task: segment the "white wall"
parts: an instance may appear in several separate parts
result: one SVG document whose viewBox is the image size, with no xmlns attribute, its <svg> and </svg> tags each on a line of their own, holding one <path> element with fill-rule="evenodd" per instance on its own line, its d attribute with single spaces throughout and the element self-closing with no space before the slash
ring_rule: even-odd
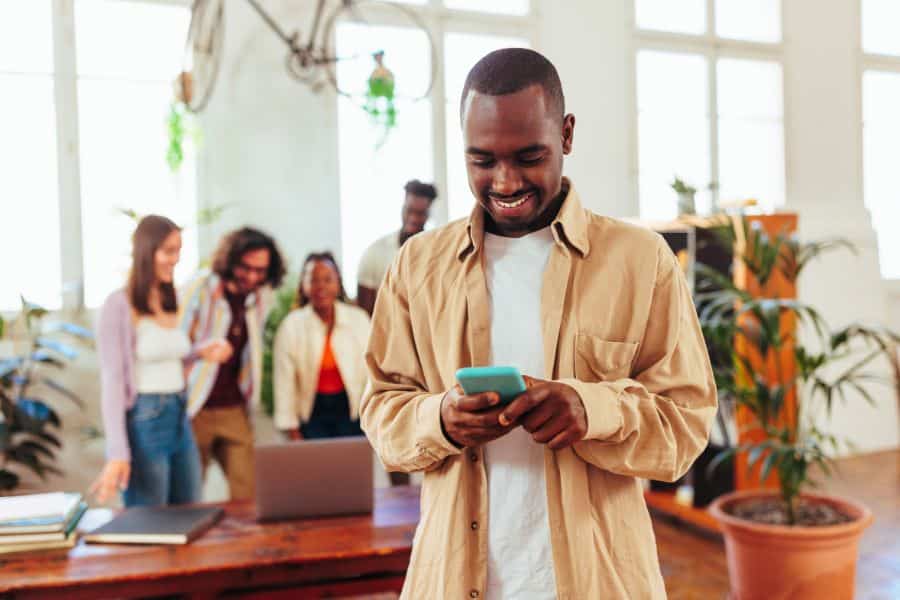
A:
<svg viewBox="0 0 900 600">
<path fill-rule="evenodd" d="M 332 93 L 317 95 L 289 78 L 283 69 L 284 49 L 244 3 L 230 3 L 226 63 L 214 100 L 202 118 L 207 145 L 200 164 L 201 203 L 235 202 L 239 207 L 227 213 L 220 229 L 247 221 L 274 233 L 296 265 L 306 250 L 327 247 L 340 251 L 336 105 Z M 874 234 L 862 198 L 858 5 L 851 1 L 784 0 L 787 209 L 800 212 L 801 234 L 808 239 L 835 236 L 849 237 L 860 249 L 860 255 L 835 255 L 810 268 L 800 290 L 801 297 L 819 307 L 834 327 L 857 319 L 900 327 L 900 293 L 889 294 L 879 274 Z M 550 0 L 535 0 L 539 11 L 537 46 L 557 64 L 565 87 L 569 110 L 577 115 L 575 145 L 566 167 L 588 207 L 598 212 L 618 216 L 637 214 L 634 149 L 632 17 L 628 0 L 567 0 L 564 7 Z M 834 431 L 853 440 L 862 451 L 900 446 L 897 404 L 891 388 L 875 388 L 880 404 L 875 410 L 859 403 L 837 411 L 832 422 Z M 307 20 L 289 8 L 299 3 L 283 0 L 267 3 L 282 21 L 303 24 Z M 214 234 L 201 242 L 207 249 Z"/>
<path fill-rule="evenodd" d="M 239 225 L 250 224 L 260 227 L 274 235 L 289 258 L 292 271 L 296 271 L 306 252 L 328 248 L 339 254 L 341 247 L 338 177 L 336 100 L 333 93 L 326 91 L 316 94 L 307 86 L 289 77 L 285 68 L 286 47 L 251 9 L 246 2 L 228 2 L 224 62 L 212 100 L 200 119 L 204 140 L 198 167 L 199 204 L 203 205 L 234 204 L 214 227 L 209 227 L 201 240 L 201 255 L 208 254 L 222 232 Z M 310 22 L 305 10 L 315 4 L 293 0 L 266 1 L 265 6 L 287 30 Z"/>
</svg>

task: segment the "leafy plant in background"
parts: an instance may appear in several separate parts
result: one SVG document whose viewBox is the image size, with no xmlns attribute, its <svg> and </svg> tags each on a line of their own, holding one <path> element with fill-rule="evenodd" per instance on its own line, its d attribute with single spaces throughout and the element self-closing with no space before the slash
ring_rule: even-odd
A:
<svg viewBox="0 0 900 600">
<path fill-rule="evenodd" d="M 298 282 L 296 277 L 288 277 L 276 293 L 274 305 L 267 318 L 263 334 L 263 358 L 261 392 L 261 403 L 267 415 L 272 416 L 274 412 L 273 357 L 274 338 L 281 323 L 291 310 L 296 307 Z"/>
<path fill-rule="evenodd" d="M 18 316 L 8 325 L 0 318 L 0 338 L 19 330 L 23 332 L 23 353 L 0 358 L 0 491 L 14 490 L 20 483 L 19 469 L 25 468 L 44 478 L 49 474 L 62 474 L 54 464 L 57 449 L 62 445 L 57 433 L 62 423 L 53 407 L 35 394 L 36 386 L 41 385 L 83 408 L 83 404 L 77 396 L 44 372 L 48 370 L 60 370 L 78 356 L 78 350 L 54 337 L 61 332 L 85 343 L 93 339 L 92 333 L 86 329 L 69 323 L 44 323 L 47 310 L 22 298 L 22 308 Z"/>
<path fill-rule="evenodd" d="M 200 131 L 183 102 L 174 99 L 170 105 L 169 113 L 166 119 L 166 126 L 168 138 L 168 143 L 166 153 L 166 161 L 172 172 L 177 172 L 184 160 L 184 145 L 185 137 L 189 135 L 193 138 L 195 145 L 199 145 L 201 138 Z"/>
<path fill-rule="evenodd" d="M 710 464 L 710 470 L 739 452 L 748 452 L 748 469 L 760 464 L 761 481 L 776 471 L 788 523 L 795 524 L 800 493 L 805 486 L 815 484 L 810 479 L 810 467 L 817 464 L 827 477 L 834 466 L 829 454 L 838 449 L 842 441 L 824 430 L 816 421 L 823 408 L 825 417 L 830 418 L 835 400 L 846 402 L 853 393 L 874 405 L 867 383 L 886 379 L 867 370 L 879 357 L 891 357 L 892 349 L 900 340 L 896 333 L 855 323 L 832 331 L 815 307 L 797 300 L 777 297 L 754 297 L 746 291 L 737 288 L 731 278 L 703 265 L 698 265 L 700 320 L 712 352 L 729 358 L 714 373 L 721 393 L 749 411 L 763 436 L 760 442 L 743 444 L 724 451 Z M 723 228 L 723 242 L 733 248 L 740 232 L 745 243 L 738 258 L 764 289 L 777 271 L 794 284 L 811 261 L 826 252 L 841 248 L 853 250 L 853 246 L 842 239 L 805 243 L 783 233 L 772 237 L 757 224 L 741 219 L 739 228 Z M 791 344 L 796 365 L 793 373 L 785 373 L 779 357 Z M 785 320 L 794 322 L 810 334 L 808 343 L 781 327 Z M 785 411 L 786 399 L 792 391 L 797 395 L 791 411 Z M 774 376 L 766 368 L 773 365 Z"/>
</svg>

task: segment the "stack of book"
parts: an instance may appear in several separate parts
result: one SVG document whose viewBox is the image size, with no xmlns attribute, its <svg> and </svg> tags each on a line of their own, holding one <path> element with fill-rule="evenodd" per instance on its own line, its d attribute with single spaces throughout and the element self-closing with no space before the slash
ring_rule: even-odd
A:
<svg viewBox="0 0 900 600">
<path fill-rule="evenodd" d="M 77 539 L 76 528 L 87 507 L 80 493 L 44 493 L 0 498 L 0 554 L 37 550 L 73 547 Z"/>
</svg>

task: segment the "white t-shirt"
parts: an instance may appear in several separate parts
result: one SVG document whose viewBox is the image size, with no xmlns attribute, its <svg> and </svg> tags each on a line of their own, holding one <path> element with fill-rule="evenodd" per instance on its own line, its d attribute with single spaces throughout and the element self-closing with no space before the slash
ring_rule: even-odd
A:
<svg viewBox="0 0 900 600">
<path fill-rule="evenodd" d="M 361 259 L 357 277 L 359 285 L 378 291 L 385 274 L 390 267 L 399 250 L 399 232 L 396 231 L 378 239 L 366 249 Z"/>
<path fill-rule="evenodd" d="M 135 344 L 135 380 L 136 388 L 139 393 L 172 393 L 184 391 L 185 384 L 182 359 L 190 353 L 190 341 L 186 333 L 179 327 L 165 327 L 148 317 L 141 317 L 137 322 L 135 328 L 136 339 Z"/>
<path fill-rule="evenodd" d="M 518 426 L 508 434 L 486 445 L 484 450 L 489 499 L 487 600 L 554 600 L 557 596 L 550 535 L 544 464 L 544 446 L 535 442 L 527 431 Z M 484 242 L 486 277 L 491 300 L 491 364 L 516 366 L 525 374 L 540 378 L 544 376 L 544 355 L 540 313 L 543 276 L 553 243 L 552 233 L 548 227 L 520 238 L 507 238 L 486 233 Z"/>
</svg>

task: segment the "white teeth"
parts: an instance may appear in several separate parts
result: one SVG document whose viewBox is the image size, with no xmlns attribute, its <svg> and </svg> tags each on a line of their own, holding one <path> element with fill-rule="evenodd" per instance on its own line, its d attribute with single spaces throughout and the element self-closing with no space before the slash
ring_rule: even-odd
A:
<svg viewBox="0 0 900 600">
<path fill-rule="evenodd" d="M 495 201 L 500 205 L 505 208 L 514 208 L 519 206 L 523 204 L 528 198 L 531 194 L 528 194 L 513 202 L 505 202 L 498 199 Z"/>
</svg>

